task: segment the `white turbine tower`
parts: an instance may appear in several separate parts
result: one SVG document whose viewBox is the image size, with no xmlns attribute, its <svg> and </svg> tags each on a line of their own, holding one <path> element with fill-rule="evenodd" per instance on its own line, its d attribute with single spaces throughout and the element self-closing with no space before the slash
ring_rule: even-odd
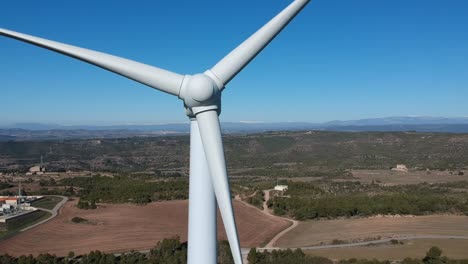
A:
<svg viewBox="0 0 468 264">
<path fill-rule="evenodd" d="M 302 9 L 311 0 L 295 0 L 265 25 L 226 56 L 213 67 L 203 73 L 192 75 L 182 75 L 162 69 L 107 54 L 36 37 L 0 28 L 0 35 L 12 38 L 54 51 L 103 68 L 156 89 L 176 96 L 183 101 L 186 112 L 191 121 L 190 152 L 189 222 L 188 235 L 188 264 L 215 264 L 217 260 L 216 249 L 217 245 L 216 226 L 216 201 L 219 207 L 234 260 L 236 264 L 242 263 L 241 253 L 232 204 L 218 116 L 221 108 L 221 93 L 229 81 L 237 75 Z"/>
</svg>

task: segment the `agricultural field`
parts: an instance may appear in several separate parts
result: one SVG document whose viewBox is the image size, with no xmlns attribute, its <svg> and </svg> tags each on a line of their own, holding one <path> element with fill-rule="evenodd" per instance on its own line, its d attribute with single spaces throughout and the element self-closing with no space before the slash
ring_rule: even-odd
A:
<svg viewBox="0 0 468 264">
<path fill-rule="evenodd" d="M 123 252 L 153 248 L 159 240 L 178 235 L 183 242 L 187 239 L 188 201 L 171 201 L 150 203 L 144 206 L 127 204 L 99 204 L 96 210 L 81 210 L 76 208 L 76 200 L 64 205 L 60 215 L 48 222 L 0 242 L 1 253 L 7 253 L 12 255 L 49 253 L 61 256 L 67 255 L 69 251 L 73 251 L 77 254 L 87 253 L 93 250 L 100 250 L 106 252 Z M 289 225 L 288 221 L 272 217 L 267 217 L 257 209 L 235 202 L 234 207 L 240 235 L 241 246 L 246 247 L 262 246 L 277 233 Z M 218 229 L 220 239 L 225 239 L 224 228 L 219 224 Z"/>
<path fill-rule="evenodd" d="M 437 171 L 411 170 L 406 172 L 387 170 L 353 170 L 352 174 L 356 181 L 363 183 L 371 183 L 373 182 L 388 186 L 411 184 L 416 184 L 424 182 L 433 184 L 434 183 L 456 182 L 468 180 L 468 171 L 463 170 L 455 171 L 450 171 L 446 170 L 442 171 L 436 170 Z"/>
<path fill-rule="evenodd" d="M 345 219 L 310 221 L 300 222 L 298 226 L 285 235 L 277 242 L 276 246 L 283 247 L 303 247 L 314 246 L 324 244 L 340 244 L 376 240 L 386 238 L 393 238 L 422 235 L 447 236 L 465 236 L 468 240 L 468 216 L 446 215 L 430 215 L 426 216 L 402 216 L 396 217 L 386 216 L 352 219 Z"/>
<path fill-rule="evenodd" d="M 417 235 L 452 236 L 468 236 L 468 134 L 389 132 L 363 132 L 357 133 L 311 131 L 307 132 L 275 132 L 242 135 L 231 134 L 224 137 L 228 167 L 233 195 L 255 207 L 234 202 L 242 247 L 261 247 L 293 223 L 298 226 L 280 236 L 275 245 L 281 248 L 350 243 L 385 238 L 398 238 Z M 77 198 L 66 204 L 59 216 L 44 224 L 0 242 L 0 248 L 13 255 L 49 253 L 65 256 L 72 249 L 77 255 L 98 249 L 108 253 L 152 248 L 162 239 L 178 235 L 181 241 L 186 241 L 188 182 L 188 152 L 189 142 L 187 135 L 150 138 L 114 138 L 94 140 L 79 139 L 67 140 L 0 142 L 0 194 L 16 194 L 20 180 L 26 194 L 54 194 Z M 463 239 L 454 240 L 443 238 L 404 240 L 402 244 L 384 244 L 362 247 L 310 250 L 305 253 L 337 259 L 356 257 L 364 250 L 369 252 L 368 258 L 389 259 L 403 257 L 422 257 L 430 246 L 437 245 L 450 257 L 468 257 L 455 251 L 468 243 Z M 36 165 L 41 154 L 48 172 L 42 175 L 24 175 L 29 166 Z M 273 191 L 265 209 L 263 190 L 270 190 L 277 184 L 286 184 L 290 188 L 285 193 Z M 404 164 L 410 169 L 406 172 L 390 170 L 398 164 Z M 49 208 L 54 201 L 45 200 L 34 205 Z M 225 238 L 221 224 L 218 229 L 221 238 Z M 90 210 L 81 210 L 76 207 L 77 203 Z M 399 249 L 404 253 L 391 255 Z"/>
<path fill-rule="evenodd" d="M 51 210 L 62 200 L 62 198 L 58 196 L 47 196 L 42 199 L 39 200 L 32 203 L 31 206 L 35 207 L 48 209 Z"/>
<path fill-rule="evenodd" d="M 313 256 L 320 256 L 329 258 L 334 260 L 356 258 L 360 259 L 364 258 L 368 259 L 389 260 L 401 260 L 407 258 L 415 258 L 422 259 L 430 247 L 436 246 L 443 250 L 443 255 L 453 259 L 468 259 L 468 240 L 450 239 L 416 239 L 414 240 L 407 240 L 401 241 L 403 244 L 394 245 L 390 244 L 365 246 L 361 247 L 340 248 L 309 250 L 304 250 L 305 254 Z"/>
</svg>

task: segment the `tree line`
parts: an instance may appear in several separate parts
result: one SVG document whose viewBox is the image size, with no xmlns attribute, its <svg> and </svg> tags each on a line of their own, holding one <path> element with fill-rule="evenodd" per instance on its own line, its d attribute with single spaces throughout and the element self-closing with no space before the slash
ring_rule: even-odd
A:
<svg viewBox="0 0 468 264">
<path fill-rule="evenodd" d="M 71 251 L 66 257 L 58 257 L 54 255 L 46 254 L 41 254 L 36 257 L 29 255 L 27 256 L 13 257 L 6 254 L 0 256 L 0 263 L 5 264 L 187 264 L 187 244 L 180 241 L 179 237 L 161 240 L 149 253 L 132 252 L 119 255 L 93 251 L 88 254 L 77 256 Z M 331 264 L 335 263 L 342 264 L 389 264 L 393 263 L 408 264 L 468 264 L 468 259 L 462 260 L 454 260 L 442 255 L 442 250 L 437 247 L 431 247 L 422 259 L 410 258 L 406 258 L 398 262 L 385 260 L 381 261 L 374 259 L 373 260 L 352 258 L 335 262 L 330 259 L 323 257 L 306 255 L 301 249 L 291 250 L 291 249 L 267 251 L 259 252 L 256 248 L 252 248 L 249 252 L 247 259 L 249 264 Z M 234 264 L 227 240 L 218 242 L 218 264 Z"/>
<path fill-rule="evenodd" d="M 390 264 L 392 263 L 409 264 L 468 264 L 468 259 L 462 260 L 454 260 L 442 255 L 442 250 L 437 247 L 431 247 L 422 259 L 410 258 L 406 258 L 400 261 L 395 262 L 395 261 L 384 260 L 382 261 L 374 259 L 372 260 L 351 258 L 353 259 L 341 260 L 336 262 L 324 257 L 306 255 L 301 249 L 291 250 L 292 249 L 280 250 L 274 250 L 270 252 L 267 251 L 259 252 L 254 248 L 251 249 L 248 256 L 248 260 L 249 264 L 324 264 L 332 264 L 336 263 L 341 264 Z"/>
<path fill-rule="evenodd" d="M 3 264 L 187 264 L 187 242 L 181 242 L 179 237 L 175 237 L 162 240 L 147 254 L 134 251 L 129 253 L 121 254 L 122 255 L 106 253 L 98 251 L 92 251 L 88 254 L 77 256 L 71 251 L 66 257 L 59 257 L 55 255 L 47 254 L 41 254 L 36 257 L 29 255 L 23 255 L 19 257 L 13 257 L 6 254 L 0 256 L 0 263 Z M 218 264 L 234 264 L 228 242 L 226 241 L 218 241 Z"/>
<path fill-rule="evenodd" d="M 92 209 L 93 203 L 99 202 L 118 203 L 129 203 L 144 204 L 155 201 L 182 199 L 188 199 L 188 179 L 175 179 L 155 181 L 151 182 L 126 176 L 122 176 L 106 177 L 97 175 L 92 177 L 80 177 L 61 179 L 60 185 L 75 187 L 79 187 L 79 195 L 81 204 L 84 209 Z"/>
<path fill-rule="evenodd" d="M 468 215 L 468 194 L 460 192 L 452 192 L 446 188 L 442 188 L 425 184 L 385 187 L 374 184 L 373 186 L 356 183 L 334 183 L 325 188 L 313 183 L 288 182 L 289 188 L 285 195 L 287 196 L 277 196 L 269 200 L 268 205 L 276 215 L 286 215 L 301 220 L 309 219 L 366 216 L 370 216 L 380 214 L 401 214 L 422 215 L 436 213 L 459 213 Z M 339 189 L 337 185 L 341 186 Z"/>
</svg>

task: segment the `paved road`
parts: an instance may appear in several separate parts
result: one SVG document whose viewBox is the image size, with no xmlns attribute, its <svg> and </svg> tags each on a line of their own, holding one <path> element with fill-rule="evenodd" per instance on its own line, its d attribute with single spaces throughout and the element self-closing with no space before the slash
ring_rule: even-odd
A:
<svg viewBox="0 0 468 264">
<path fill-rule="evenodd" d="M 21 232 L 25 231 L 39 225 L 44 223 L 52 219 L 58 215 L 59 211 L 60 208 L 68 201 L 68 197 L 62 196 L 54 195 L 62 198 L 62 200 L 58 203 L 56 205 L 52 210 L 49 209 L 36 207 L 37 209 L 48 212 L 52 215 L 50 217 L 41 221 L 37 223 L 27 227 L 19 231 Z"/>
</svg>

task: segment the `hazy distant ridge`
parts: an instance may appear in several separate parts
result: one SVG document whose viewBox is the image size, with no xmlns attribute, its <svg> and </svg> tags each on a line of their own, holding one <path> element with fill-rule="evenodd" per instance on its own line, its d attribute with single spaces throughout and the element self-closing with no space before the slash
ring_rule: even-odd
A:
<svg viewBox="0 0 468 264">
<path fill-rule="evenodd" d="M 406 131 L 429 132 L 468 133 L 468 118 L 424 117 L 388 117 L 384 118 L 378 118 L 342 121 L 333 121 L 322 123 L 292 122 L 276 122 L 272 123 L 254 122 L 222 122 L 222 128 L 225 133 L 251 133 L 267 131 L 286 131 L 309 130 L 352 131 Z M 0 128 L 0 141 L 16 140 L 86 138 L 108 138 L 117 137 L 150 136 L 187 133 L 189 132 L 189 123 L 162 124 L 156 125 L 121 125 L 99 126 L 66 126 L 54 124 L 28 123 L 19 123 L 7 128 Z"/>
<path fill-rule="evenodd" d="M 430 124 L 432 125 L 439 124 L 437 125 L 445 124 L 468 124 L 468 117 L 449 118 L 445 117 L 438 117 L 420 116 L 416 117 L 400 116 L 395 117 L 375 118 L 344 121 L 334 121 L 323 123 L 323 125 L 328 126 L 370 126 L 393 125 L 426 125 Z"/>
</svg>

